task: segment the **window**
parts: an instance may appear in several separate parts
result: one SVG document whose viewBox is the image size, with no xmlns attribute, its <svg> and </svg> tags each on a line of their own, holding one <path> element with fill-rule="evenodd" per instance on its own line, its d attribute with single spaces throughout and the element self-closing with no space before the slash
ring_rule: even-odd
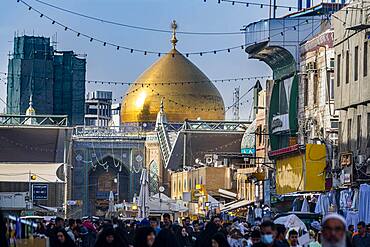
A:
<svg viewBox="0 0 370 247">
<path fill-rule="evenodd" d="M 341 67 L 341 54 L 338 54 L 337 57 L 337 68 L 336 73 L 337 73 L 336 77 L 337 81 L 337 87 L 341 86 L 340 85 Z"/>
<path fill-rule="evenodd" d="M 308 106 L 308 79 L 306 78 L 302 79 L 304 80 L 304 106 Z"/>
<path fill-rule="evenodd" d="M 330 85 L 329 91 L 330 95 L 329 95 L 330 97 L 329 98 L 330 100 L 334 100 L 334 77 L 330 77 L 330 83 L 329 87 Z"/>
<path fill-rule="evenodd" d="M 359 47 L 357 46 L 355 47 L 354 62 L 354 80 L 356 81 L 358 80 L 359 68 L 358 64 L 359 62 Z"/>
<path fill-rule="evenodd" d="M 256 133 L 258 136 L 258 144 L 257 142 L 256 146 L 261 146 L 262 144 L 262 125 L 259 125 L 257 128 L 257 133 Z"/>
<path fill-rule="evenodd" d="M 313 103 L 316 104 L 318 103 L 318 77 L 316 73 L 313 78 L 313 87 L 314 85 L 313 92 Z"/>
<path fill-rule="evenodd" d="M 351 150 L 351 138 L 352 140 L 351 136 L 352 124 L 352 120 L 350 119 L 348 119 L 347 130 L 347 146 L 348 148 L 346 149 Z"/>
<path fill-rule="evenodd" d="M 367 62 L 368 56 L 368 42 L 366 42 L 368 41 L 364 42 L 364 46 L 363 49 L 364 47 L 363 56 L 363 76 L 365 77 L 367 76 L 368 64 L 368 60 Z"/>
<path fill-rule="evenodd" d="M 349 83 L 349 50 L 347 50 L 346 53 L 346 67 L 345 71 L 346 75 L 346 83 Z"/>
<path fill-rule="evenodd" d="M 357 118 L 357 149 L 361 149 L 361 145 L 362 131 L 361 116 L 362 115 L 358 115 Z"/>
</svg>

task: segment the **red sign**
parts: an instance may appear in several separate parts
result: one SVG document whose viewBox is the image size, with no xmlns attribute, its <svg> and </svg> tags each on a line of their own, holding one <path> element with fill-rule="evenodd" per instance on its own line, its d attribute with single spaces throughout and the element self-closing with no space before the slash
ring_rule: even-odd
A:
<svg viewBox="0 0 370 247">
<path fill-rule="evenodd" d="M 272 151 L 269 152 L 269 156 L 271 157 L 278 156 L 286 154 L 289 154 L 295 152 L 299 150 L 299 144 L 298 144 L 284 148 Z"/>
</svg>

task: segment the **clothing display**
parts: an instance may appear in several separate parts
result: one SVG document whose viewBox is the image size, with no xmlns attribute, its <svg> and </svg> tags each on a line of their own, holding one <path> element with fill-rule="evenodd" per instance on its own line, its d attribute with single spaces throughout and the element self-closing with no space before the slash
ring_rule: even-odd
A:
<svg viewBox="0 0 370 247">
<path fill-rule="evenodd" d="M 310 208 L 308 202 L 306 198 L 304 198 L 302 205 L 301 212 L 310 212 Z"/>
<path fill-rule="evenodd" d="M 326 215 L 329 211 L 330 201 L 328 196 L 324 194 L 320 194 L 315 208 L 315 213 L 318 213 L 322 215 Z"/>
<path fill-rule="evenodd" d="M 359 217 L 360 221 L 369 222 L 370 222 L 370 185 L 366 184 L 362 184 L 360 185 L 359 196 Z"/>
<path fill-rule="evenodd" d="M 345 210 L 346 210 L 352 206 L 352 197 L 353 193 L 352 189 L 345 189 L 347 190 L 342 190 L 340 193 L 340 209 L 344 211 Z"/>
<path fill-rule="evenodd" d="M 262 218 L 262 209 L 260 208 L 255 208 L 255 218 Z"/>
<path fill-rule="evenodd" d="M 356 232 L 357 230 L 357 225 L 359 222 L 359 212 L 355 211 L 348 211 L 346 217 L 346 224 L 347 226 L 352 225 L 354 225 L 355 229 Z"/>
<path fill-rule="evenodd" d="M 351 209 L 355 209 L 358 210 L 359 198 L 359 191 L 358 189 L 354 189 L 354 191 L 353 196 Z"/>
</svg>

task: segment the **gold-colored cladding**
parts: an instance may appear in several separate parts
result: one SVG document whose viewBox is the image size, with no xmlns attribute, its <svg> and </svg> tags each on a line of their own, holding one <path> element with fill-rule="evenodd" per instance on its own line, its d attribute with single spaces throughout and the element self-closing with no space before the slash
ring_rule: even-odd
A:
<svg viewBox="0 0 370 247">
<path fill-rule="evenodd" d="M 173 48 L 170 52 L 158 60 L 142 74 L 128 90 L 128 95 L 123 99 L 121 110 L 121 123 L 148 122 L 155 122 L 157 114 L 160 109 L 161 99 L 163 98 L 164 104 L 164 108 L 168 121 L 174 123 L 182 123 L 185 119 L 194 120 L 199 118 L 203 120 L 224 120 L 225 116 L 224 109 L 224 102 L 218 90 L 203 72 L 201 71 L 191 62 L 175 49 L 177 41 L 176 34 L 177 25 L 175 21 L 172 23 L 173 33 L 171 40 Z M 198 83 L 186 83 L 188 82 L 200 82 Z"/>
</svg>

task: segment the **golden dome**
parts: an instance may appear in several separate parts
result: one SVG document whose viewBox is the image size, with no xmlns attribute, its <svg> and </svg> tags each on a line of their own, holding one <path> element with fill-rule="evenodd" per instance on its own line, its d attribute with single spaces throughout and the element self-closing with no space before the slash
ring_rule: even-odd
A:
<svg viewBox="0 0 370 247">
<path fill-rule="evenodd" d="M 155 122 L 158 111 L 159 112 L 162 98 L 164 103 L 164 110 L 169 123 L 182 123 L 185 119 L 194 120 L 198 118 L 205 120 L 224 120 L 225 115 L 224 110 L 224 103 L 222 97 L 217 89 L 204 73 L 200 70 L 190 61 L 175 49 L 177 39 L 173 36 L 172 38 L 173 48 L 170 52 L 158 60 L 141 75 L 129 89 L 121 107 L 121 123 L 149 122 Z"/>
</svg>

